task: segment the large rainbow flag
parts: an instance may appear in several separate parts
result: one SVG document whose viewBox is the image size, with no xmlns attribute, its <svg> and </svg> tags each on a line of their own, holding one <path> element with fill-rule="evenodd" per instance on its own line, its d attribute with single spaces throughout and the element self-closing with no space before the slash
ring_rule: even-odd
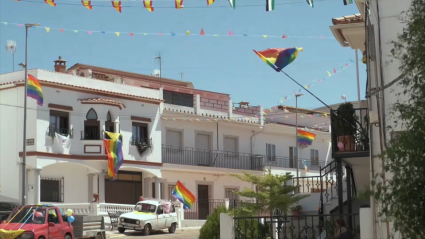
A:
<svg viewBox="0 0 425 239">
<path fill-rule="evenodd" d="M 266 50 L 262 51 L 259 51 L 253 50 L 263 61 L 274 69 L 278 72 L 280 71 L 295 60 L 298 55 L 298 51 L 303 51 L 303 48 L 299 47 L 294 47 L 292 48 L 284 48 L 286 49 L 278 48 L 270 48 Z"/>
<path fill-rule="evenodd" d="M 105 148 L 107 154 L 108 160 L 108 174 L 111 178 L 115 179 L 122 164 L 124 159 L 123 157 L 122 146 L 122 141 L 118 138 L 120 137 L 120 133 L 114 133 L 105 131 L 105 133 L 111 138 L 109 139 L 103 139 Z"/>
<path fill-rule="evenodd" d="M 193 204 L 196 200 L 195 196 L 179 181 L 178 181 L 175 188 L 172 193 L 173 196 L 183 204 L 184 209 L 190 209 L 193 205 Z"/>
<path fill-rule="evenodd" d="M 43 95 L 39 81 L 33 76 L 29 74 L 28 73 L 27 92 L 27 96 L 37 100 L 37 104 L 41 106 L 43 105 L 43 99 L 44 101 Z"/>
<path fill-rule="evenodd" d="M 298 143 L 302 145 L 311 145 L 314 140 L 316 136 L 315 134 L 308 132 L 300 130 L 298 130 Z"/>
</svg>

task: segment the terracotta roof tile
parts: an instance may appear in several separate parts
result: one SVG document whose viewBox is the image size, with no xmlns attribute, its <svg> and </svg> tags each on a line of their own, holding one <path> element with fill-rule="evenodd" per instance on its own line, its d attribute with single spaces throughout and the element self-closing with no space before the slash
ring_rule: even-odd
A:
<svg viewBox="0 0 425 239">
<path fill-rule="evenodd" d="M 110 104 L 118 106 L 121 109 L 126 107 L 122 102 L 110 99 L 100 98 L 89 98 L 87 99 L 79 99 L 78 101 L 82 102 L 80 103 L 93 104 Z"/>
<path fill-rule="evenodd" d="M 341 18 L 334 18 L 332 19 L 332 23 L 335 25 L 347 24 L 356 23 L 364 22 L 364 20 L 361 14 L 354 14 L 354 15 L 339 17 Z"/>
</svg>

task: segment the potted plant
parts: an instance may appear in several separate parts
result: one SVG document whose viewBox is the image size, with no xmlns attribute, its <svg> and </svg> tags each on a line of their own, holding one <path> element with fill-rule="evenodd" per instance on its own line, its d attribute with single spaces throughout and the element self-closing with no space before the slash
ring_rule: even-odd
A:
<svg viewBox="0 0 425 239">
<path fill-rule="evenodd" d="M 301 205 L 297 205 L 291 208 L 292 216 L 297 217 L 299 217 L 301 214 L 302 207 Z"/>
<path fill-rule="evenodd" d="M 338 151 L 342 152 L 343 151 L 354 151 L 356 142 L 355 141 L 355 136 L 357 133 L 357 116 L 355 110 L 351 102 L 347 102 L 340 105 L 337 110 L 332 121 L 333 126 L 333 130 L 334 130 L 337 137 L 337 143 Z"/>
</svg>

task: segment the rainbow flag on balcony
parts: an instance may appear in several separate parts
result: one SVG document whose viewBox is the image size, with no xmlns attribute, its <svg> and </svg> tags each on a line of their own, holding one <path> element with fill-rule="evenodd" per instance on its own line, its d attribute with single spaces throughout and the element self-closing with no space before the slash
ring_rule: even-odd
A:
<svg viewBox="0 0 425 239">
<path fill-rule="evenodd" d="M 122 164 L 124 159 L 123 157 L 122 146 L 122 142 L 123 141 L 119 140 L 120 133 L 114 133 L 105 131 L 105 133 L 111 138 L 109 139 L 103 139 L 105 148 L 107 154 L 108 162 L 108 175 L 113 179 L 115 179 Z"/>
<path fill-rule="evenodd" d="M 298 130 L 298 143 L 301 145 L 311 145 L 314 140 L 316 136 L 315 134 L 308 132 L 300 130 Z"/>
</svg>

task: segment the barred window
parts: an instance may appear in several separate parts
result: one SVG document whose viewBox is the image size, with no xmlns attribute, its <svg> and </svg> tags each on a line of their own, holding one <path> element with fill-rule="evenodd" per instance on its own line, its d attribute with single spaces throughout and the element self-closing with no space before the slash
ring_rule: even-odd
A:
<svg viewBox="0 0 425 239">
<path fill-rule="evenodd" d="M 64 178 L 41 178 L 40 189 L 40 200 L 43 202 L 64 202 Z"/>
</svg>

